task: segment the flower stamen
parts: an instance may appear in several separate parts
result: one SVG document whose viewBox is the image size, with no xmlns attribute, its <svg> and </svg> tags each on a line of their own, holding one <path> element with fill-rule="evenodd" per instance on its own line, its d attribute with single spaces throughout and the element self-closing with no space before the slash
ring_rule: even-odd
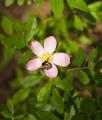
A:
<svg viewBox="0 0 102 120">
<path fill-rule="evenodd" d="M 52 59 L 52 55 L 48 53 L 46 53 L 42 55 L 41 60 L 45 62 L 45 61 L 50 62 Z"/>
</svg>

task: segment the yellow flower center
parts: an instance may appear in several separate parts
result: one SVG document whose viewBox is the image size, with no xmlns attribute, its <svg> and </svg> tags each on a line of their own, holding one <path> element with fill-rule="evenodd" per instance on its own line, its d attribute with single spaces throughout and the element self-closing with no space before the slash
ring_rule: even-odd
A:
<svg viewBox="0 0 102 120">
<path fill-rule="evenodd" d="M 50 62 L 52 59 L 52 55 L 48 53 L 46 53 L 42 55 L 41 60 L 44 61 Z"/>
</svg>

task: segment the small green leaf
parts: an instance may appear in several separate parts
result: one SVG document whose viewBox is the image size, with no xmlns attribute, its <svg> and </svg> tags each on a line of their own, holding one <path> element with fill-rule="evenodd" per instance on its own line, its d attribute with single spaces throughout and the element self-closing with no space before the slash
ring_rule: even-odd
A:
<svg viewBox="0 0 102 120">
<path fill-rule="evenodd" d="M 83 98 L 81 97 L 76 97 L 75 99 L 75 103 L 78 110 L 80 109 L 81 103 L 83 100 Z"/>
<path fill-rule="evenodd" d="M 24 115 L 18 115 L 14 117 L 14 120 L 22 120 L 24 117 Z"/>
<path fill-rule="evenodd" d="M 7 106 L 10 113 L 11 112 L 13 115 L 14 113 L 14 107 L 13 102 L 10 98 L 7 102 Z"/>
<path fill-rule="evenodd" d="M 59 88 L 67 92 L 71 91 L 73 88 L 72 83 L 69 83 L 71 82 L 64 80 L 60 80 L 59 78 L 55 80 L 54 85 Z"/>
<path fill-rule="evenodd" d="M 12 117 L 12 114 L 9 112 L 5 110 L 6 111 L 1 111 L 1 115 L 6 118 L 9 119 L 13 118 Z"/>
<path fill-rule="evenodd" d="M 85 35 L 81 35 L 80 38 L 80 42 L 81 40 L 84 44 L 88 45 L 91 45 L 93 42 L 91 38 Z"/>
<path fill-rule="evenodd" d="M 73 116 L 75 115 L 76 111 L 73 105 L 72 107 L 71 105 L 70 112 L 65 112 L 64 119 L 65 120 L 72 120 Z"/>
<path fill-rule="evenodd" d="M 43 87 L 41 88 L 37 95 L 37 101 L 40 102 L 46 102 L 48 99 L 51 92 L 51 87 L 52 85 L 50 81 L 49 83 L 48 83 Z"/>
<path fill-rule="evenodd" d="M 73 83 L 73 77 L 71 72 L 69 70 L 67 73 L 67 79 L 68 83 Z"/>
<path fill-rule="evenodd" d="M 25 26 L 26 25 L 21 22 L 22 21 L 16 20 L 14 26 L 15 31 L 19 33 L 20 35 L 24 36 Z"/>
<path fill-rule="evenodd" d="M 35 16 L 30 16 L 28 20 L 27 21 L 26 26 L 26 30 L 25 34 L 26 38 L 26 42 L 29 42 L 33 37 L 36 33 L 37 31 L 37 21 Z"/>
<path fill-rule="evenodd" d="M 25 0 L 17 0 L 17 4 L 20 6 L 22 6 L 25 2 Z"/>
<path fill-rule="evenodd" d="M 38 4 L 41 4 L 45 1 L 43 0 L 33 0 L 34 2 Z"/>
<path fill-rule="evenodd" d="M 27 5 L 31 5 L 32 1 L 33 0 L 26 0 Z"/>
<path fill-rule="evenodd" d="M 84 72 L 81 70 L 79 70 L 78 74 L 79 72 L 79 78 L 82 83 L 86 85 L 87 84 L 88 84 L 90 80 L 89 79 L 88 75 Z"/>
<path fill-rule="evenodd" d="M 66 34 L 67 30 L 67 24 L 65 19 L 64 16 L 60 19 L 60 21 L 59 26 L 60 24 L 60 30 L 64 33 Z"/>
<path fill-rule="evenodd" d="M 76 54 L 76 65 L 79 66 L 83 63 L 85 56 L 84 50 L 81 48 L 79 48 Z"/>
<path fill-rule="evenodd" d="M 15 104 L 16 104 L 25 100 L 26 100 L 29 95 L 31 91 L 29 88 L 25 88 L 27 89 L 22 89 L 15 93 L 12 99 L 14 103 Z"/>
<path fill-rule="evenodd" d="M 79 48 L 79 44 L 73 40 L 68 40 L 68 43 L 70 48 L 73 53 L 77 53 L 76 52 Z"/>
<path fill-rule="evenodd" d="M 25 120 L 37 120 L 37 119 L 34 115 L 30 114 L 29 114 Z"/>
<path fill-rule="evenodd" d="M 98 1 L 96 2 L 95 2 L 91 4 L 88 6 L 91 11 L 96 12 L 99 10 L 102 10 L 102 1 Z"/>
<path fill-rule="evenodd" d="M 26 78 L 21 78 L 19 81 L 20 84 L 24 87 L 25 87 L 25 88 L 34 86 L 40 82 L 41 78 L 37 76 L 33 75 L 35 76 L 30 76 L 32 75 L 25 77 Z"/>
<path fill-rule="evenodd" d="M 7 7 L 11 6 L 14 2 L 16 0 L 5 0 L 5 6 Z"/>
<path fill-rule="evenodd" d="M 88 64 L 89 66 L 94 63 L 94 61 L 97 55 L 97 49 L 93 48 L 95 49 L 92 49 L 89 55 L 88 60 Z"/>
<path fill-rule="evenodd" d="M 102 18 L 102 1 L 98 1 L 96 2 L 95 2 L 91 4 L 88 6 L 92 15 L 97 21 L 101 22 Z"/>
<path fill-rule="evenodd" d="M 15 53 L 15 49 L 7 47 L 8 46 L 5 46 L 4 53 L 4 59 L 7 64 L 7 60 L 8 61 L 13 57 Z"/>
<path fill-rule="evenodd" d="M 94 48 L 90 51 L 88 59 L 88 67 L 91 75 L 94 76 L 95 76 L 94 66 L 95 62 L 98 52 L 96 48 Z"/>
<path fill-rule="evenodd" d="M 23 53 L 20 58 L 19 61 L 20 64 L 26 64 L 27 63 L 29 59 L 31 59 L 33 55 L 32 51 L 27 51 Z"/>
<path fill-rule="evenodd" d="M 75 15 L 74 16 L 74 27 L 79 30 L 82 31 L 84 28 L 84 24 L 82 20 L 81 20 L 79 16 Z"/>
<path fill-rule="evenodd" d="M 59 120 L 59 119 L 55 114 L 50 111 L 51 112 L 45 111 L 38 111 L 38 117 L 42 120 Z"/>
<path fill-rule="evenodd" d="M 17 43 L 16 38 L 15 38 L 12 36 L 8 37 L 6 37 L 3 42 L 4 45 L 10 48 L 14 49 L 15 48 Z"/>
<path fill-rule="evenodd" d="M 52 96 L 51 101 L 56 110 L 60 113 L 63 113 L 64 111 L 64 102 L 62 98 L 62 97 L 57 90 L 58 89 L 53 89 L 52 92 Z"/>
<path fill-rule="evenodd" d="M 85 1 L 83 0 L 67 0 L 68 3 L 71 9 L 74 9 L 75 8 L 85 12 L 90 12 L 88 7 Z"/>
<path fill-rule="evenodd" d="M 59 17 L 62 16 L 64 8 L 64 4 L 63 0 L 50 0 L 52 11 L 53 12 L 55 17 Z"/>
<path fill-rule="evenodd" d="M 18 49 L 19 47 L 19 49 L 24 47 L 26 45 L 25 36 L 25 28 L 24 24 L 20 21 L 16 20 L 18 21 L 15 21 L 14 27 L 15 31 L 15 36 L 14 37 L 16 40 L 16 44 L 15 44 Z"/>
<path fill-rule="evenodd" d="M 75 2 L 75 0 L 67 0 L 67 2 L 71 9 L 73 10 Z"/>
<path fill-rule="evenodd" d="M 2 16 L 2 20 L 1 24 L 5 33 L 8 35 L 12 35 L 13 33 L 13 23 L 12 22 L 8 17 L 4 16 L 3 18 Z"/>
</svg>

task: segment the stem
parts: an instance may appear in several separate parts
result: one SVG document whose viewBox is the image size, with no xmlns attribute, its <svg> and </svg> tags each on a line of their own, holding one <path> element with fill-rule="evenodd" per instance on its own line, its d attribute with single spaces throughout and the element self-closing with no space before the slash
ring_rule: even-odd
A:
<svg viewBox="0 0 102 120">
<path fill-rule="evenodd" d="M 66 71 L 72 71 L 82 69 L 87 69 L 89 67 L 81 67 L 83 68 L 78 67 L 78 68 L 69 69 Z"/>
<path fill-rule="evenodd" d="M 12 120 L 14 120 L 14 117 L 12 117 Z"/>
</svg>

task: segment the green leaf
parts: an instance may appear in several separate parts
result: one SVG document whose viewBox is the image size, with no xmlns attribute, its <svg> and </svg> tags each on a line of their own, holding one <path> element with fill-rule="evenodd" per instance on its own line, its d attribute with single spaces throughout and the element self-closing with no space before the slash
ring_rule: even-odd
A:
<svg viewBox="0 0 102 120">
<path fill-rule="evenodd" d="M 7 65 L 7 61 L 8 61 L 13 57 L 15 53 L 15 49 L 7 47 L 8 46 L 5 46 L 4 53 L 4 61 L 2 62 L 6 62 Z"/>
<path fill-rule="evenodd" d="M 3 42 L 4 45 L 10 48 L 15 49 L 17 44 L 16 38 L 15 38 L 12 36 L 8 37 L 6 37 Z"/>
<path fill-rule="evenodd" d="M 78 110 L 80 110 L 81 102 L 83 101 L 83 97 L 76 97 L 75 99 L 75 103 Z"/>
<path fill-rule="evenodd" d="M 73 116 L 75 115 L 76 111 L 73 105 L 72 107 L 71 105 L 70 112 L 65 112 L 64 119 L 65 120 L 72 120 Z"/>
<path fill-rule="evenodd" d="M 98 1 L 93 3 L 88 6 L 92 15 L 97 21 L 101 21 L 102 19 L 102 1 Z"/>
<path fill-rule="evenodd" d="M 13 115 L 14 113 L 14 107 L 13 102 L 10 98 L 7 102 L 7 106 L 10 113 L 11 112 Z"/>
<path fill-rule="evenodd" d="M 7 37 L 4 39 L 5 40 L 1 42 L 7 47 L 9 47 L 9 50 L 11 47 L 12 50 L 18 48 L 22 48 L 24 45 L 24 41 L 22 39 L 18 39 L 18 36 L 14 37 L 16 36 L 9 36 L 11 37 Z"/>
<path fill-rule="evenodd" d="M 21 48 L 24 47 L 24 46 L 26 42 L 23 40 L 25 40 L 24 37 L 24 27 L 23 23 L 16 21 L 12 24 L 14 24 L 14 28 L 15 34 L 13 35 L 11 35 L 11 33 L 9 29 L 11 29 L 10 27 L 8 30 L 8 26 L 7 26 L 5 22 L 5 24 L 7 27 L 5 28 L 10 36 L 5 36 L 5 38 L 6 39 L 2 40 L 3 45 L 7 47 L 11 47 L 12 49 L 15 48 L 13 49 L 17 48 Z M 8 24 L 10 25 L 9 21 Z M 13 28 L 12 29 L 13 31 Z"/>
<path fill-rule="evenodd" d="M 90 51 L 88 59 L 88 67 L 91 75 L 94 76 L 95 76 L 94 66 L 95 62 L 98 52 L 96 48 L 94 48 Z"/>
<path fill-rule="evenodd" d="M 83 17 L 91 22 L 95 22 L 96 21 L 95 18 L 92 16 L 91 12 L 90 13 L 83 13 Z M 86 29 L 88 29 L 88 26 L 90 28 L 90 31 L 91 31 L 91 26 L 89 26 L 89 24 L 86 24 L 86 22 L 84 24 L 85 24 L 85 28 L 87 26 L 87 28 Z M 90 25 L 91 25 L 91 24 Z"/>
<path fill-rule="evenodd" d="M 80 37 L 80 41 L 84 42 L 83 43 L 87 45 L 91 45 L 93 43 L 92 39 L 85 35 L 81 35 Z"/>
<path fill-rule="evenodd" d="M 74 80 L 71 72 L 69 70 L 67 73 L 67 79 L 68 83 L 73 83 Z"/>
<path fill-rule="evenodd" d="M 63 33 L 64 35 L 64 33 L 67 34 L 67 24 L 65 19 L 64 16 L 60 19 L 60 21 L 59 26 L 60 24 L 60 29 Z"/>
<path fill-rule="evenodd" d="M 41 77 L 33 75 L 34 76 L 28 76 L 24 78 L 21 78 L 19 81 L 20 85 L 21 85 L 26 88 L 29 87 L 30 87 L 34 86 L 40 82 L 41 78 Z"/>
<path fill-rule="evenodd" d="M 60 80 L 59 78 L 55 80 L 54 85 L 59 88 L 67 92 L 71 91 L 73 88 L 72 83 L 68 83 L 70 82 L 65 80 Z"/>
<path fill-rule="evenodd" d="M 18 115 L 14 117 L 14 120 L 22 120 L 24 117 L 24 115 Z"/>
<path fill-rule="evenodd" d="M 17 4 L 20 6 L 22 6 L 25 2 L 25 0 L 17 0 Z"/>
<path fill-rule="evenodd" d="M 51 86 L 52 86 L 51 82 L 47 83 L 46 85 L 40 89 L 37 95 L 37 101 L 40 102 L 46 102 L 48 99 L 51 92 Z"/>
<path fill-rule="evenodd" d="M 12 117 L 12 114 L 9 112 L 5 110 L 6 111 L 1 111 L 1 115 L 6 118 L 9 119 L 13 118 Z"/>
<path fill-rule="evenodd" d="M 75 8 L 85 12 L 90 12 L 88 7 L 85 1 L 83 0 L 67 0 L 68 3 L 71 9 L 74 9 Z"/>
<path fill-rule="evenodd" d="M 23 36 L 24 36 L 25 28 L 25 24 L 18 20 L 15 20 L 14 28 L 16 32 Z"/>
<path fill-rule="evenodd" d="M 81 48 L 79 48 L 76 54 L 76 65 L 79 66 L 83 63 L 85 56 L 84 50 Z"/>
<path fill-rule="evenodd" d="M 102 1 L 98 1 L 96 2 L 95 2 L 91 4 L 88 6 L 91 11 L 96 12 L 99 10 L 102 10 Z"/>
<path fill-rule="evenodd" d="M 86 85 L 87 84 L 88 84 L 90 80 L 89 79 L 88 75 L 84 72 L 81 70 L 79 70 L 78 74 L 79 72 L 79 78 L 82 83 Z"/>
<path fill-rule="evenodd" d="M 32 1 L 33 0 L 26 0 L 27 5 L 31 5 Z"/>
<path fill-rule="evenodd" d="M 79 30 L 82 31 L 84 28 L 84 24 L 82 20 L 81 20 L 79 16 L 75 15 L 74 16 L 74 27 Z"/>
<path fill-rule="evenodd" d="M 34 2 L 38 4 L 41 4 L 45 1 L 43 0 L 34 0 Z"/>
<path fill-rule="evenodd" d="M 1 25 L 2 25 L 4 32 L 8 35 L 12 35 L 13 33 L 13 23 L 12 22 L 8 17 L 4 16 L 5 17 L 2 17 Z"/>
<path fill-rule="evenodd" d="M 14 104 L 16 104 L 25 100 L 26 100 L 29 95 L 31 91 L 29 88 L 25 88 L 27 89 L 22 89 L 15 93 L 12 99 Z"/>
<path fill-rule="evenodd" d="M 52 11 L 53 12 L 55 17 L 59 17 L 62 16 L 64 8 L 64 4 L 63 0 L 50 0 Z"/>
<path fill-rule="evenodd" d="M 95 48 L 91 50 L 88 58 L 88 66 L 93 65 L 94 62 L 97 55 L 97 48 L 96 50 Z"/>
<path fill-rule="evenodd" d="M 36 33 L 37 31 L 37 22 L 36 17 L 32 15 L 32 17 L 31 15 L 27 21 L 26 26 L 25 30 L 26 29 L 25 35 L 26 39 L 26 42 L 29 42 L 33 37 Z"/>
<path fill-rule="evenodd" d="M 37 120 L 37 119 L 34 115 L 30 114 L 29 114 L 25 120 Z"/>
<path fill-rule="evenodd" d="M 76 52 L 79 48 L 79 47 L 78 43 L 73 40 L 68 40 L 68 43 L 70 48 L 73 53 L 77 53 Z"/>
<path fill-rule="evenodd" d="M 55 108 L 57 111 L 57 112 L 62 113 L 64 112 L 64 102 L 62 98 L 63 98 L 59 93 L 57 90 L 58 89 L 53 89 L 52 91 L 52 95 L 51 100 L 52 104 Z"/>
<path fill-rule="evenodd" d="M 38 111 L 38 117 L 42 120 L 59 120 L 57 116 L 51 112 L 45 111 Z"/>
<path fill-rule="evenodd" d="M 14 2 L 16 0 L 5 0 L 5 6 L 7 7 L 11 6 Z"/>
<path fill-rule="evenodd" d="M 25 36 L 25 28 L 24 24 L 20 21 L 16 20 L 14 26 L 15 32 L 15 36 L 14 37 L 16 40 L 16 44 L 15 44 L 17 48 L 20 48 L 18 49 L 22 48 L 26 45 Z"/>
<path fill-rule="evenodd" d="M 27 51 L 23 53 L 19 59 L 19 63 L 21 64 L 25 64 L 24 65 L 28 62 L 28 60 L 32 58 L 33 54 L 32 51 Z"/>
</svg>

